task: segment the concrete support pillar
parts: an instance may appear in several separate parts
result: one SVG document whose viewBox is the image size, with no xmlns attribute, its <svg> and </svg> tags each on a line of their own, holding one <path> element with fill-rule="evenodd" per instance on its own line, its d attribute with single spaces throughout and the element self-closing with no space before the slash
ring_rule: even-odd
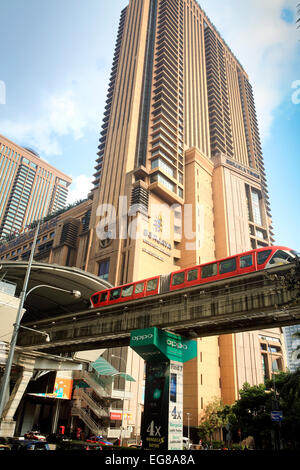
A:
<svg viewBox="0 0 300 470">
<path fill-rule="evenodd" d="M 26 358 L 26 356 L 21 356 L 19 359 L 18 364 L 22 369 L 18 378 L 16 382 L 13 390 L 7 402 L 3 411 L 2 419 L 0 422 L 0 436 L 13 437 L 16 423 L 13 419 L 15 413 L 23 396 L 29 382 L 33 375 L 34 367 L 35 360 L 31 358 Z"/>
<path fill-rule="evenodd" d="M 51 433 L 55 433 L 58 432 L 57 425 L 58 425 L 58 421 L 60 410 L 60 404 L 61 404 L 59 399 L 57 399 L 55 405 L 53 413 L 52 423 L 51 428 Z"/>
</svg>

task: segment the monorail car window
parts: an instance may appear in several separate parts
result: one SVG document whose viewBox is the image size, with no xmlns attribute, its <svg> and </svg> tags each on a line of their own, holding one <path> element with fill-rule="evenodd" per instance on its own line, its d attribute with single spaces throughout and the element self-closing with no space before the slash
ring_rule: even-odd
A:
<svg viewBox="0 0 300 470">
<path fill-rule="evenodd" d="M 252 253 L 251 255 L 247 255 L 243 256 L 240 257 L 240 268 L 244 268 L 251 267 L 253 264 L 253 258 Z"/>
<path fill-rule="evenodd" d="M 263 264 L 267 259 L 271 253 L 271 250 L 263 250 L 265 251 L 258 252 L 257 255 L 257 264 Z"/>
<path fill-rule="evenodd" d="M 122 292 L 121 298 L 122 296 L 122 298 L 131 296 L 133 293 L 133 291 L 134 285 L 129 285 L 131 286 L 127 286 L 123 287 Z"/>
<path fill-rule="evenodd" d="M 280 262 L 281 260 L 287 262 L 293 262 L 294 260 L 289 254 L 282 250 L 277 250 L 273 255 L 268 263 L 273 264 Z"/>
<path fill-rule="evenodd" d="M 173 273 L 172 284 L 174 286 L 179 285 L 183 283 L 184 281 L 185 273 L 183 272 Z"/>
<path fill-rule="evenodd" d="M 121 288 L 117 288 L 110 291 L 110 300 L 116 300 L 120 298 L 121 292 Z"/>
<path fill-rule="evenodd" d="M 144 288 L 144 282 L 139 282 L 141 283 L 137 283 L 135 287 L 135 294 L 139 294 L 143 292 Z"/>
<path fill-rule="evenodd" d="M 92 296 L 92 300 L 94 304 L 98 303 L 99 299 L 99 294 L 96 294 Z"/>
<path fill-rule="evenodd" d="M 158 280 L 159 279 L 153 279 L 148 281 L 147 282 L 147 292 L 153 291 L 157 288 Z"/>
<path fill-rule="evenodd" d="M 217 275 L 217 263 L 213 263 L 202 267 L 201 270 L 201 276 L 203 279 L 206 278 Z"/>
<path fill-rule="evenodd" d="M 107 300 L 108 292 L 104 292 L 101 294 L 100 301 L 101 302 L 105 301 Z"/>
<path fill-rule="evenodd" d="M 192 269 L 188 271 L 187 276 L 187 281 L 190 281 L 197 280 L 198 276 L 198 269 Z"/>
<path fill-rule="evenodd" d="M 225 260 L 220 262 L 219 267 L 219 274 L 224 274 L 235 271 L 237 267 L 236 266 L 236 258 L 230 258 L 232 259 Z"/>
</svg>

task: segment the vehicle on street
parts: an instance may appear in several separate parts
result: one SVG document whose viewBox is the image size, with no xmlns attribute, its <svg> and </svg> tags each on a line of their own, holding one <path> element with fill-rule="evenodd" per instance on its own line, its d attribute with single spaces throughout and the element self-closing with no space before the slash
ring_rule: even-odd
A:
<svg viewBox="0 0 300 470">
<path fill-rule="evenodd" d="M 46 441 L 46 436 L 45 436 L 41 434 L 37 431 L 30 431 L 26 433 L 25 432 L 24 437 L 25 439 L 36 440 L 42 441 Z"/>
<path fill-rule="evenodd" d="M 192 443 L 188 437 L 183 437 L 183 449 L 186 450 L 190 450 L 192 445 Z"/>
<path fill-rule="evenodd" d="M 34 440 L 29 440 L 26 439 L 22 440 L 15 440 L 10 446 L 12 451 L 23 451 L 32 450 L 36 451 L 43 450 L 51 450 L 49 445 L 48 443 L 44 441 Z"/>
<path fill-rule="evenodd" d="M 86 442 L 95 443 L 103 445 L 112 445 L 114 444 L 106 440 L 101 436 L 97 436 L 93 435 L 94 436 L 90 436 L 87 440 L 86 438 Z"/>
<path fill-rule="evenodd" d="M 3 451 L 10 450 L 10 445 L 6 444 L 0 444 L 0 451 Z"/>
</svg>

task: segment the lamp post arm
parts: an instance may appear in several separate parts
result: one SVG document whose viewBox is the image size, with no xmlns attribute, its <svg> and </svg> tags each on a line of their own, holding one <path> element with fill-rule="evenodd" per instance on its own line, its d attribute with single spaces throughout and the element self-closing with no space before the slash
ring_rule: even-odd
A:
<svg viewBox="0 0 300 470">
<path fill-rule="evenodd" d="M 34 290 L 41 287 L 46 287 L 52 289 L 61 291 L 73 294 L 77 293 L 77 291 L 73 291 L 61 288 L 55 286 L 51 286 L 46 284 L 42 284 L 35 286 L 30 289 L 26 294 L 25 299 L 26 299 L 29 294 Z M 80 294 L 79 292 L 78 290 L 78 294 Z"/>
</svg>

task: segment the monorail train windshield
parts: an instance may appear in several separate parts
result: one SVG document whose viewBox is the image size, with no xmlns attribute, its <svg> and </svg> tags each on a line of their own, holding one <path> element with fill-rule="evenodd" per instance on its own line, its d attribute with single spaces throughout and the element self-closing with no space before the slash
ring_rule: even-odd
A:
<svg viewBox="0 0 300 470">
<path fill-rule="evenodd" d="M 290 250 L 291 253 L 296 257 L 300 258 L 300 252 L 298 252 L 294 250 Z"/>
<path fill-rule="evenodd" d="M 274 252 L 274 253 L 269 261 L 268 265 L 273 266 L 271 265 L 278 264 L 285 264 L 287 263 L 294 262 L 297 257 L 300 257 L 300 254 L 294 250 L 284 249 L 279 249 Z"/>
</svg>

